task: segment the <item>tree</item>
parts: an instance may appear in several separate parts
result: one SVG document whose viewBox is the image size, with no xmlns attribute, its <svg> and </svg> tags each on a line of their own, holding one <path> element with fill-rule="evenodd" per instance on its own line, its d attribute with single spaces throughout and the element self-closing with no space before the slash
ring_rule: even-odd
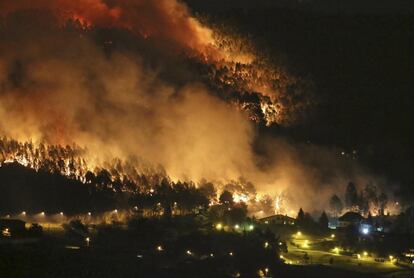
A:
<svg viewBox="0 0 414 278">
<path fill-rule="evenodd" d="M 259 204 L 259 205 L 261 209 L 264 213 L 265 215 L 269 215 L 275 213 L 275 209 L 273 205 L 274 204 L 274 200 L 268 195 L 265 195 L 260 199 Z"/>
<path fill-rule="evenodd" d="M 229 191 L 225 190 L 224 190 L 221 195 L 220 194 L 219 200 L 221 204 L 225 204 L 232 205 L 234 201 L 233 202 L 233 197 L 231 193 Z"/>
<path fill-rule="evenodd" d="M 346 189 L 345 196 L 345 203 L 348 208 L 351 208 L 358 205 L 358 197 L 357 190 L 354 183 L 350 182 L 349 183 Z"/>
<path fill-rule="evenodd" d="M 168 218 L 171 217 L 172 213 L 172 205 L 175 193 L 169 181 L 165 178 L 163 179 L 162 179 L 161 183 L 157 188 L 156 192 L 157 194 L 164 211 L 164 217 Z"/>
<path fill-rule="evenodd" d="M 319 224 L 321 228 L 325 229 L 328 228 L 329 222 L 329 220 L 325 211 L 323 211 L 318 221 Z"/>
<path fill-rule="evenodd" d="M 337 195 L 333 195 L 330 200 L 330 207 L 332 211 L 336 217 L 341 213 L 343 209 L 343 205 L 341 200 Z"/>
<path fill-rule="evenodd" d="M 377 211 L 381 208 L 379 208 L 378 196 L 377 191 L 378 191 L 377 187 L 373 184 L 372 183 L 368 183 L 365 187 L 363 191 L 363 196 L 368 205 L 369 208 L 375 210 L 373 211 Z"/>
<path fill-rule="evenodd" d="M 110 173 L 105 169 L 101 169 L 96 176 L 96 181 L 99 185 L 104 186 L 109 186 L 111 183 L 112 182 Z"/>
<path fill-rule="evenodd" d="M 382 192 L 379 196 L 378 198 L 379 202 L 380 209 L 381 215 L 384 215 L 384 212 L 387 206 L 388 201 L 388 197 L 386 193 Z"/>
<path fill-rule="evenodd" d="M 199 188 L 200 192 L 207 198 L 210 200 L 216 200 L 216 190 L 213 184 L 209 182 L 204 182 L 206 183 L 202 183 Z"/>
<path fill-rule="evenodd" d="M 303 224 L 305 220 L 305 216 L 304 212 L 302 208 L 301 207 L 296 218 L 296 223 L 299 225 Z"/>
<path fill-rule="evenodd" d="M 362 191 L 358 199 L 358 205 L 359 209 L 363 214 L 367 214 L 369 212 L 370 208 L 369 200 L 366 198 L 365 197 Z"/>
</svg>

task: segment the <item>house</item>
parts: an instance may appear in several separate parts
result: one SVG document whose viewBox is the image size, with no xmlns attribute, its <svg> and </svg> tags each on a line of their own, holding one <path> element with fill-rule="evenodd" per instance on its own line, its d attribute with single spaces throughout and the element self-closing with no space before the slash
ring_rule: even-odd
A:
<svg viewBox="0 0 414 278">
<path fill-rule="evenodd" d="M 295 219 L 286 215 L 285 215 L 278 214 L 274 215 L 259 219 L 259 221 L 265 224 L 282 225 L 294 225 L 295 223 Z"/>
<path fill-rule="evenodd" d="M 353 212 L 346 212 L 345 214 L 338 218 L 338 228 L 344 228 L 349 226 L 350 225 L 359 225 L 362 220 L 364 219 L 359 213 Z"/>
<path fill-rule="evenodd" d="M 1 235 L 5 237 L 9 237 L 24 234 L 26 231 L 25 224 L 27 224 L 23 221 L 18 219 L 12 219 L 6 218 L 8 219 L 0 219 L 0 227 Z"/>
</svg>

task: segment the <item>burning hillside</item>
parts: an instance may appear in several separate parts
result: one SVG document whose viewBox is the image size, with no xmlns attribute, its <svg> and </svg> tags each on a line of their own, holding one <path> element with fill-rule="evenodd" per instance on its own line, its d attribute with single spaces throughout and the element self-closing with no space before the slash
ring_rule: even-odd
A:
<svg viewBox="0 0 414 278">
<path fill-rule="evenodd" d="M 101 176 L 110 187 L 128 191 L 146 191 L 159 184 L 163 178 L 173 182 L 184 181 L 194 185 L 208 180 L 221 189 L 229 188 L 236 202 L 250 202 L 251 208 L 269 206 L 274 210 L 276 196 L 284 196 L 277 203 L 277 211 L 285 213 L 300 205 L 312 208 L 324 205 L 313 198 L 315 190 L 323 189 L 321 198 L 328 200 L 335 188 L 352 180 L 364 183 L 373 178 L 353 162 L 338 160 L 336 152 L 311 145 L 293 145 L 280 138 L 258 138 L 255 123 L 288 125 L 296 120 L 309 104 L 305 82 L 260 55 L 253 43 L 228 32 L 202 24 L 181 2 L 165 0 L 157 1 L 44 0 L 35 2 L 20 0 L 0 3 L 0 135 L 4 137 L 2 144 L 2 163 L 16 162 L 36 170 L 43 169 L 86 183 L 93 177 Z"/>
<path fill-rule="evenodd" d="M 258 122 L 262 121 L 269 126 L 274 123 L 283 124 L 288 124 L 296 120 L 297 114 L 307 107 L 309 102 L 304 99 L 306 95 L 301 88 L 303 84 L 297 78 L 290 75 L 280 68 L 267 62 L 265 58 L 258 55 L 253 46 L 244 40 L 205 26 L 192 16 L 186 6 L 180 2 L 167 0 L 159 1 L 137 1 L 133 3 L 124 0 L 103 2 L 99 0 L 89 1 L 82 0 L 72 1 L 61 0 L 57 1 L 46 0 L 37 2 L 36 6 L 29 1 L 22 0 L 11 2 L 4 2 L 0 4 L 0 14 L 7 19 L 16 15 L 30 11 L 44 12 L 51 13 L 57 20 L 57 24 L 63 27 L 70 22 L 77 22 L 82 30 L 91 30 L 95 28 L 101 28 L 124 29 L 145 40 L 154 42 L 157 47 L 165 48 L 165 42 L 169 45 L 168 51 L 182 53 L 199 63 L 202 72 L 207 75 L 207 82 L 212 83 L 221 96 L 242 109 L 249 111 L 251 119 Z"/>
</svg>

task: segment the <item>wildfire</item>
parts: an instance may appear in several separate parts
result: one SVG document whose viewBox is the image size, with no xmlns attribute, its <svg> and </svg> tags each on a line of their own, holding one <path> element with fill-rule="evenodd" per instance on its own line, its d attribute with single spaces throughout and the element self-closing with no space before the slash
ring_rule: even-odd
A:
<svg viewBox="0 0 414 278">
<path fill-rule="evenodd" d="M 6 164 L 17 163 L 25 167 L 33 169 L 37 171 L 41 170 L 53 173 L 58 173 L 72 179 L 76 179 L 84 183 L 89 183 L 89 172 L 97 177 L 106 178 L 111 182 L 119 181 L 131 185 L 127 188 L 122 188 L 121 191 L 134 191 L 138 190 L 145 191 L 155 185 L 160 183 L 161 179 L 168 178 L 165 173 L 146 164 L 129 161 L 123 161 L 116 159 L 99 164 L 94 163 L 92 158 L 89 159 L 88 151 L 77 146 L 65 146 L 51 145 L 40 143 L 27 142 L 23 143 L 3 137 L 0 141 L 0 166 Z"/>
<path fill-rule="evenodd" d="M 244 202 L 242 203 L 247 203 L 251 200 L 250 199 L 247 195 L 235 193 L 234 195 L 233 193 L 233 199 L 235 203 L 239 203 Z"/>
<path fill-rule="evenodd" d="M 34 4 L 28 0 L 20 1 L 3 1 L 0 5 L 0 15 L 6 16 L 16 11 L 30 9 L 46 10 L 56 15 L 62 24 L 72 21 L 79 23 L 81 29 L 102 28 L 119 28 L 128 30 L 137 36 L 156 41 L 169 41 L 171 50 L 176 49 L 178 53 L 184 53 L 188 56 L 198 61 L 207 68 L 209 82 L 216 82 L 218 91 L 227 91 L 236 92 L 242 108 L 250 112 L 252 121 L 263 121 L 267 124 L 292 122 L 292 107 L 297 106 L 292 99 L 297 99 L 297 96 L 289 98 L 293 87 L 298 87 L 299 81 L 284 70 L 273 65 L 260 56 L 251 43 L 240 37 L 227 33 L 203 23 L 192 15 L 184 4 L 175 0 L 155 0 L 149 1 L 139 0 L 135 1 L 119 0 L 113 1 L 109 4 L 101 0 L 46 0 Z M 257 96 L 259 109 L 250 101 L 240 99 L 246 91 Z"/>
</svg>

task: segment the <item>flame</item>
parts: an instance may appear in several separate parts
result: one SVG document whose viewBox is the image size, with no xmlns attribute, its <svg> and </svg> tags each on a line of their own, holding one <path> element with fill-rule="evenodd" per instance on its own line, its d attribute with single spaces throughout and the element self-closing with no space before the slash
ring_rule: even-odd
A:
<svg viewBox="0 0 414 278">
<path fill-rule="evenodd" d="M 233 196 L 233 201 L 236 203 L 240 203 L 242 202 L 247 204 L 250 200 L 250 199 L 247 195 L 243 194 L 234 193 Z"/>
<path fill-rule="evenodd" d="M 281 101 L 281 97 L 289 94 L 289 88 L 298 83 L 298 80 L 281 69 L 274 66 L 258 55 L 252 44 L 242 38 L 226 33 L 203 24 L 199 20 L 192 16 L 186 5 L 176 0 L 138 0 L 134 1 L 122 0 L 111 1 L 110 4 L 102 0 L 46 0 L 36 1 L 35 5 L 32 0 L 22 0 L 18 1 L 4 1 L 0 3 L 0 15 L 6 16 L 16 11 L 27 9 L 36 9 L 48 11 L 56 15 L 62 24 L 71 21 L 78 22 L 83 29 L 90 29 L 95 27 L 127 29 L 136 35 L 144 38 L 162 42 L 167 41 L 171 42 L 170 47 L 180 53 L 184 53 L 211 68 L 210 81 L 216 81 L 219 87 L 231 87 L 232 90 L 240 93 L 251 92 L 258 95 L 260 99 L 260 107 L 262 115 L 258 115 L 253 111 L 252 119 L 258 121 L 262 118 L 268 126 L 274 123 L 282 123 L 290 121 L 285 101 Z M 243 109 L 249 110 L 251 106 L 242 104 Z"/>
</svg>

